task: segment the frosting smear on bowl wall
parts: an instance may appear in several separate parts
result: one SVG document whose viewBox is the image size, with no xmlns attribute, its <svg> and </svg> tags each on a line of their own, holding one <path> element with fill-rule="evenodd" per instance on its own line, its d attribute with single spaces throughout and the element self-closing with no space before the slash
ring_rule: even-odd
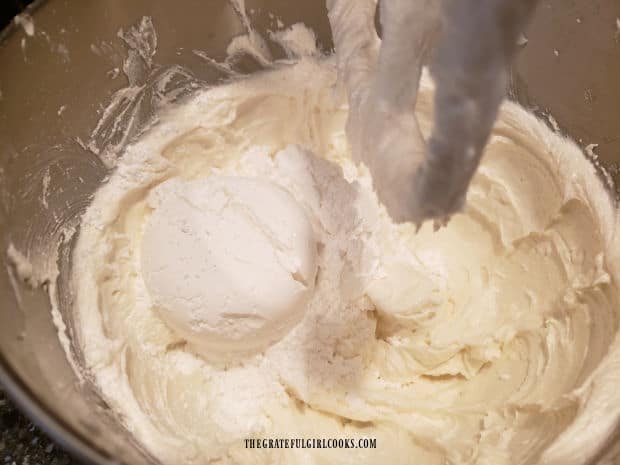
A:
<svg viewBox="0 0 620 465">
<path fill-rule="evenodd" d="M 312 32 L 298 24 L 280 37 L 295 59 L 277 63 L 269 70 L 196 92 L 181 102 L 162 109 L 157 123 L 126 148 L 108 182 L 100 188 L 83 217 L 73 257 L 76 333 L 87 375 L 130 432 L 155 457 L 167 464 L 233 463 L 238 464 L 304 463 L 355 464 L 583 464 L 604 446 L 620 417 L 620 344 L 618 337 L 620 250 L 616 205 L 595 169 L 573 142 L 555 133 L 520 106 L 504 102 L 462 212 L 453 215 L 445 227 L 435 231 L 432 225 L 396 224 L 376 196 L 370 171 L 353 156 L 346 129 L 349 113 L 346 80 L 334 57 L 323 57 L 311 44 Z M 247 448 L 245 440 L 253 438 L 376 438 L 376 448 Z M 423 71 L 414 114 L 422 138 L 428 138 L 433 120 L 434 81 Z M 257 38 L 250 33 L 244 44 L 255 47 Z"/>
</svg>

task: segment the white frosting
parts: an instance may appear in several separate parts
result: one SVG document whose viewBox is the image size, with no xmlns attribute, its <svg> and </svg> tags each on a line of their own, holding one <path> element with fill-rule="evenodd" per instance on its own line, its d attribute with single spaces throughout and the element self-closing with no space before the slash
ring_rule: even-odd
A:
<svg viewBox="0 0 620 465">
<path fill-rule="evenodd" d="M 29 260 L 18 250 L 15 247 L 13 243 L 10 243 L 6 252 L 8 261 L 12 264 L 19 279 L 32 285 L 36 286 L 40 284 L 38 276 L 37 278 L 33 271 L 33 267 Z"/>
<path fill-rule="evenodd" d="M 14 19 L 14 23 L 22 27 L 24 31 L 27 36 L 32 37 L 35 35 L 35 27 L 33 18 L 27 13 L 23 13 L 15 16 Z"/>
<path fill-rule="evenodd" d="M 596 454 L 608 439 L 620 416 L 620 344 L 618 337 L 620 254 L 615 206 L 591 164 L 573 143 L 560 137 L 514 103 L 504 104 L 479 170 L 469 192 L 465 211 L 436 233 L 427 224 L 416 234 L 413 225 L 395 225 L 377 200 L 368 171 L 353 164 L 344 129 L 348 110 L 333 62 L 306 59 L 295 65 L 208 90 L 162 115 L 160 123 L 127 149 L 110 181 L 100 189 L 84 217 L 74 257 L 74 281 L 79 341 L 87 368 L 105 398 L 140 442 L 165 463 L 188 464 L 214 462 L 246 464 L 291 463 L 557 464 L 580 465 Z M 149 222 L 158 213 L 149 200 L 168 183 L 202 186 L 222 176 L 250 177 L 286 193 L 307 218 L 318 246 L 316 282 L 298 322 L 264 350 L 227 366 L 210 363 L 156 310 L 141 254 Z M 377 449 L 245 449 L 244 438 L 377 438 Z M 428 136 L 433 112 L 431 81 L 424 74 L 417 98 L 417 118 L 422 136 Z"/>
<path fill-rule="evenodd" d="M 141 267 L 144 280 L 154 305 L 163 320 L 207 357 L 220 356 L 262 348 L 279 338 L 286 329 L 301 318 L 308 295 L 314 287 L 317 248 L 311 225 L 304 212 L 289 193 L 271 183 L 249 178 L 212 176 L 203 180 L 185 182 L 173 180 L 161 184 L 149 192 L 148 205 L 153 211 L 146 223 L 142 239 Z"/>
</svg>

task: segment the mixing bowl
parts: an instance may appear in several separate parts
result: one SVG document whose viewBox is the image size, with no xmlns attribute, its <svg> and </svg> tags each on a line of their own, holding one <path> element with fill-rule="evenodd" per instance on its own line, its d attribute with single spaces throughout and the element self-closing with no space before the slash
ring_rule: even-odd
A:
<svg viewBox="0 0 620 465">
<path fill-rule="evenodd" d="M 105 1 L 53 0 L 36 2 L 31 9 L 34 31 L 27 20 L 10 26 L 0 36 L 0 245 L 3 263 L 0 274 L 0 380 L 11 397 L 39 425 L 84 462 L 100 464 L 123 462 L 137 464 L 157 462 L 136 444 L 89 385 L 78 380 L 62 348 L 54 321 L 60 314 L 67 324 L 68 346 L 71 338 L 71 296 L 66 287 L 73 237 L 70 233 L 95 191 L 110 172 L 110 161 L 141 128 L 153 121 L 159 106 L 198 87 L 223 81 L 227 74 L 203 57 L 224 59 L 229 39 L 245 31 L 238 15 L 227 0 L 109 0 Z M 620 3 L 614 0 L 545 0 L 540 4 L 512 71 L 510 96 L 530 108 L 594 153 L 597 161 L 620 183 Z M 329 51 L 332 46 L 324 0 L 301 1 L 279 0 L 245 0 L 252 22 L 260 33 L 274 27 L 278 18 L 286 25 L 302 21 L 315 30 L 322 50 Z M 134 51 L 119 31 L 149 25 L 150 17 L 157 34 L 156 53 L 130 71 L 132 91 L 119 91 L 128 85 L 123 66 Z M 6 255 L 10 244 L 27 258 L 35 273 L 29 284 L 22 281 L 17 270 Z M 56 260 L 60 274 L 43 282 L 37 282 L 37 271 L 44 270 L 51 258 Z M 250 73 L 261 67 L 249 57 L 236 63 L 237 72 Z M 48 295 L 56 296 L 60 306 L 52 313 Z M 613 440 L 607 456 L 619 453 Z M 279 49 L 272 44 L 272 52 L 277 58 Z"/>
</svg>

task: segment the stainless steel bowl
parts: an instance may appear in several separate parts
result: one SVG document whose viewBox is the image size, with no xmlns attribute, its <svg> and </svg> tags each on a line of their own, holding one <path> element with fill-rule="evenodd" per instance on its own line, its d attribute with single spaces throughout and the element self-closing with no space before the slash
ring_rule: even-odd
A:
<svg viewBox="0 0 620 465">
<path fill-rule="evenodd" d="M 153 69 L 143 73 L 144 97 L 140 102 L 125 102 L 125 106 L 139 118 L 134 133 L 155 115 L 158 99 L 150 86 L 160 71 L 177 64 L 189 72 L 183 84 L 215 83 L 224 75 L 193 52 L 198 49 L 215 58 L 224 58 L 228 41 L 244 30 L 238 16 L 226 0 L 109 0 L 105 1 L 51 0 L 37 2 L 31 10 L 35 27 L 35 36 L 28 36 L 23 28 L 13 24 L 0 35 L 0 247 L 3 263 L 0 273 L 0 380 L 9 394 L 34 421 L 84 462 L 102 464 L 123 462 L 138 464 L 154 462 L 120 425 L 90 385 L 78 382 L 58 340 L 48 300 L 49 283 L 33 288 L 19 281 L 5 254 L 10 243 L 25 254 L 36 269 L 45 265 L 62 235 L 62 226 L 74 224 L 110 171 L 99 157 L 81 145 L 92 137 L 102 110 L 114 92 L 128 84 L 123 75 L 114 78 L 116 68 L 121 68 L 128 51 L 116 32 L 138 23 L 143 16 L 151 16 L 159 38 Z M 528 42 L 522 49 L 513 70 L 510 96 L 542 115 L 552 114 L 561 130 L 584 146 L 595 143 L 599 159 L 620 185 L 620 30 L 620 3 L 616 0 L 543 0 L 526 35 Z M 324 0 L 246 0 L 246 5 L 259 32 L 274 27 L 274 15 L 288 25 L 302 20 L 316 31 L 323 51 L 332 47 Z M 66 240 L 58 255 L 60 309 L 71 330 L 70 293 L 66 292 L 71 240 Z M 122 143 L 104 123 L 95 134 L 94 143 L 99 148 Z M 242 72 L 251 72 L 260 66 L 250 60 L 241 60 L 236 66 Z"/>
</svg>

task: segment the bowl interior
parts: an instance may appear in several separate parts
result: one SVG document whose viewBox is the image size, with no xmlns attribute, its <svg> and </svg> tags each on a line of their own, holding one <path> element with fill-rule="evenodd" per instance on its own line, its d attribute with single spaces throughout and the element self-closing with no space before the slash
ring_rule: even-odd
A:
<svg viewBox="0 0 620 465">
<path fill-rule="evenodd" d="M 0 271 L 0 379 L 13 397 L 52 435 L 90 463 L 108 463 L 110 457 L 137 464 L 153 462 L 118 424 L 106 406 L 88 384 L 77 379 L 59 341 L 49 302 L 49 294 L 57 293 L 59 308 L 71 337 L 71 297 L 68 285 L 73 230 L 95 191 L 109 173 L 111 161 L 132 137 L 153 118 L 162 102 L 187 94 L 194 87 L 217 83 L 226 78 L 226 73 L 203 57 L 224 60 L 229 40 L 245 31 L 239 15 L 227 0 L 185 0 L 176 3 L 163 0 L 109 0 L 105 2 L 84 2 L 80 0 L 50 0 L 37 2 L 30 12 L 34 19 L 34 33 L 13 24 L 0 36 L 0 248 L 5 266 Z M 613 0 L 543 0 L 513 68 L 510 95 L 554 124 L 584 147 L 595 143 L 598 159 L 620 186 L 620 25 L 620 3 Z M 281 21 L 285 26 L 302 21 L 316 31 L 321 50 L 331 51 L 332 45 L 324 0 L 293 2 L 289 0 L 245 0 L 247 11 L 257 31 L 264 35 Z M 144 17 L 151 17 L 158 41 L 151 65 L 142 61 L 129 81 L 122 68 L 132 52 L 119 33 L 144 26 Z M 34 288 L 23 282 L 6 256 L 10 243 L 26 257 L 36 271 L 47 270 L 51 258 L 61 271 L 55 279 Z M 260 68 L 260 64 L 248 57 L 237 62 L 234 69 L 247 74 Z M 138 89 L 131 99 L 117 92 L 129 85 Z M 110 101 L 117 102 L 111 118 L 101 118 Z M 272 42 L 268 45 L 276 58 L 283 52 Z M 115 117 L 129 132 L 115 131 Z"/>
</svg>

